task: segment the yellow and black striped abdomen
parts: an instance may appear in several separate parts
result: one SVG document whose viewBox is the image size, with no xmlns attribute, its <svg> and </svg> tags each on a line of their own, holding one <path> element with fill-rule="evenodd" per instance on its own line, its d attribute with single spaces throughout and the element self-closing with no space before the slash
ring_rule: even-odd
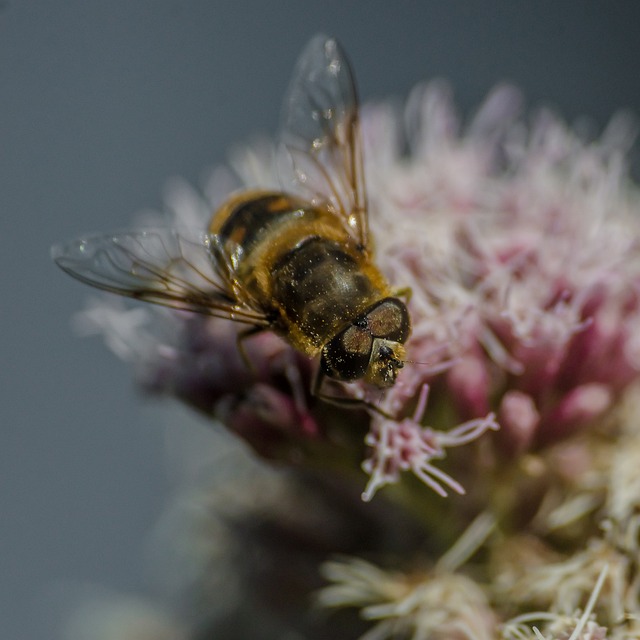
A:
<svg viewBox="0 0 640 640">
<path fill-rule="evenodd" d="M 239 283 L 272 319 L 272 328 L 285 337 L 296 348 L 310 356 L 314 355 L 344 327 L 380 299 L 389 295 L 389 288 L 382 275 L 355 243 L 334 214 L 327 210 L 314 207 L 289 195 L 273 192 L 249 192 L 230 200 L 214 216 L 209 231 L 219 236 L 234 268 Z"/>
</svg>

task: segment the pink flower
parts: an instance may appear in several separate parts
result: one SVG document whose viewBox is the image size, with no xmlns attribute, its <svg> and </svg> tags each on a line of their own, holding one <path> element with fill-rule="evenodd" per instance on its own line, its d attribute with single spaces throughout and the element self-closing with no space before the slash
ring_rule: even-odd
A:
<svg viewBox="0 0 640 640">
<path fill-rule="evenodd" d="M 439 431 L 420 426 L 427 406 L 428 388 L 425 384 L 420 393 L 417 406 L 412 417 L 397 421 L 377 416 L 373 416 L 373 426 L 365 441 L 371 449 L 371 455 L 363 464 L 363 468 L 371 477 L 363 495 L 364 500 L 369 501 L 378 489 L 386 484 L 397 482 L 401 471 L 411 470 L 415 475 L 442 497 L 447 497 L 446 486 L 459 494 L 465 493 L 462 485 L 432 464 L 433 460 L 445 458 L 447 448 L 459 446 L 471 442 L 488 430 L 498 430 L 498 425 L 493 414 L 489 414 L 486 418 L 471 420 L 447 432 Z"/>
<path fill-rule="evenodd" d="M 239 435 L 262 457 L 297 469 L 268 499 L 260 482 L 245 481 L 254 503 L 248 515 L 261 525 L 254 529 L 235 513 L 217 518 L 231 530 L 224 542 L 260 538 L 263 563 L 271 555 L 288 560 L 250 566 L 250 593 L 265 592 L 269 603 L 274 583 L 318 585 L 318 577 L 306 569 L 331 553 L 377 554 L 386 561 L 402 557 L 400 570 L 391 573 L 360 560 L 324 565 L 329 584 L 319 598 L 328 606 L 360 606 L 363 619 L 376 622 L 371 637 L 387 638 L 398 632 L 426 637 L 490 638 L 503 623 L 502 638 L 542 638 L 534 622 L 554 637 L 632 638 L 640 611 L 638 551 L 639 503 L 637 385 L 640 375 L 640 196 L 628 177 L 625 156 L 635 132 L 629 117 L 616 116 L 597 140 L 585 140 L 550 113 L 542 110 L 530 123 L 519 117 L 520 97 L 512 87 L 497 87 L 465 127 L 458 121 L 447 86 L 435 83 L 416 88 L 402 113 L 385 104 L 364 108 L 362 123 L 371 224 L 379 265 L 395 287 L 410 287 L 411 332 L 405 364 L 395 385 L 382 393 L 357 383 L 340 386 L 346 397 L 366 399 L 382 411 L 349 410 L 319 401 L 310 394 L 315 365 L 273 334 L 262 333 L 245 341 L 246 363 L 237 350 L 237 327 L 231 322 L 160 309 L 131 310 L 110 299 L 92 303 L 77 319 L 83 333 L 101 332 L 118 356 L 135 363 L 138 380 L 147 392 L 174 396 Z M 211 211 L 234 187 L 275 187 L 270 145 L 263 142 L 233 153 L 234 175 L 223 169 L 212 173 L 201 194 L 177 180 L 168 191 L 168 223 L 204 229 Z M 289 567 L 292 546 L 303 572 Z M 378 489 L 398 485 L 368 505 Z M 473 571 L 462 573 L 472 557 Z"/>
<path fill-rule="evenodd" d="M 379 262 L 393 284 L 412 288 L 410 310 L 413 326 L 406 365 L 395 387 L 388 391 L 382 404 L 397 420 L 371 419 L 357 412 L 346 418 L 338 408 L 321 407 L 308 393 L 314 366 L 273 335 L 261 335 L 246 341 L 249 369 L 236 352 L 235 327 L 229 322 L 148 310 L 149 319 L 162 326 L 154 343 L 141 322 L 116 324 L 93 321 L 122 356 L 120 333 L 146 332 L 144 353 L 135 352 L 142 385 L 151 392 L 172 394 L 203 412 L 218 417 L 266 457 L 296 458 L 307 440 L 334 438 L 332 420 L 352 422 L 369 431 L 366 471 L 372 475 L 365 495 L 371 497 L 373 487 L 400 479 L 400 471 L 410 470 L 437 491 L 433 461 L 443 456 L 439 431 L 447 432 L 468 419 L 495 430 L 494 411 L 504 423 L 496 441 L 500 450 L 522 453 L 580 432 L 607 411 L 616 397 L 637 377 L 640 360 L 636 327 L 640 312 L 639 222 L 631 216 L 635 201 L 627 189 L 621 141 L 629 137 L 630 123 L 622 117 L 614 119 L 599 141 L 585 142 L 549 113 L 543 111 L 528 129 L 518 118 L 520 99 L 513 87 L 498 87 L 462 132 L 445 86 L 437 84 L 416 88 L 408 102 L 406 120 L 412 123 L 407 132 L 400 129 L 401 116 L 385 105 L 364 109 L 363 123 L 370 216 Z M 170 223 L 204 228 L 215 197 L 205 199 L 183 183 L 174 181 L 168 194 Z M 233 165 L 243 186 L 274 186 L 269 145 L 263 144 L 234 153 Z M 239 183 L 229 172 L 216 171 L 203 191 L 227 190 Z M 431 405 L 409 419 L 424 384 L 432 389 Z M 347 395 L 380 400 L 359 384 L 344 385 Z M 444 412 L 450 417 L 426 432 L 421 423 Z M 399 150 L 406 137 L 412 154 L 404 159 Z M 439 481 L 459 490 L 458 484 L 440 474 Z M 94 311 L 84 313 L 84 326 L 96 317 Z M 389 457 L 394 446 L 403 452 Z"/>
</svg>

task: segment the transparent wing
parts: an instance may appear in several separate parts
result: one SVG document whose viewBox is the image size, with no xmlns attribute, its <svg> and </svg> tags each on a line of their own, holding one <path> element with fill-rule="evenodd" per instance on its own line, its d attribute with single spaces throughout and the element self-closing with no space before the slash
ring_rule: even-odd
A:
<svg viewBox="0 0 640 640">
<path fill-rule="evenodd" d="M 282 184 L 286 191 L 293 191 L 315 205 L 326 206 L 338 216 L 358 244 L 366 250 L 368 246 L 367 207 L 362 162 L 357 94 L 350 66 L 339 44 L 333 39 L 319 34 L 310 41 L 298 61 L 284 104 L 279 167 Z"/>
<path fill-rule="evenodd" d="M 52 256 L 57 265 L 73 277 L 94 287 L 122 295 L 174 308 L 191 311 L 257 325 L 268 325 L 265 314 L 256 308 L 234 275 L 231 263 L 216 236 L 204 233 L 189 234 L 172 229 L 151 229 L 88 237 L 53 247 Z"/>
</svg>

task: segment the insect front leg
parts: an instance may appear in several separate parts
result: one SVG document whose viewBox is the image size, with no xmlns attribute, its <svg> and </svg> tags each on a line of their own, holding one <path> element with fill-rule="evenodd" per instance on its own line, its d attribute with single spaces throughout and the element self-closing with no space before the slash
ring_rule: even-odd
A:
<svg viewBox="0 0 640 640">
<path fill-rule="evenodd" d="M 311 392 L 314 397 L 337 406 L 349 408 L 365 408 L 373 411 L 387 419 L 393 420 L 394 417 L 376 405 L 364 399 L 352 398 L 328 394 L 322 390 L 323 383 L 327 377 L 322 370 L 318 367 L 313 382 Z"/>
<path fill-rule="evenodd" d="M 412 295 L 412 289 L 409 287 L 402 287 L 393 291 L 393 296 L 397 298 L 403 298 L 406 304 L 410 302 Z"/>
</svg>

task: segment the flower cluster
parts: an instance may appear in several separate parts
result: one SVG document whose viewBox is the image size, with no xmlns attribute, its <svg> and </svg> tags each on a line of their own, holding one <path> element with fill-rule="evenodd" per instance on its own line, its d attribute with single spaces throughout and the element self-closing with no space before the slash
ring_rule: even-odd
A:
<svg viewBox="0 0 640 640">
<path fill-rule="evenodd" d="M 640 196 L 629 177 L 626 157 L 635 134 L 633 120 L 618 114 L 598 138 L 587 139 L 544 109 L 526 122 L 520 114 L 521 98 L 512 87 L 498 86 L 463 128 L 446 85 L 434 83 L 416 88 L 402 113 L 386 104 L 368 106 L 361 114 L 370 215 L 378 263 L 394 286 L 411 288 L 412 335 L 407 344 L 407 361 L 395 385 L 381 397 L 359 384 L 345 385 L 344 393 L 379 405 L 385 414 L 319 403 L 309 392 L 314 365 L 273 334 L 263 333 L 244 341 L 249 368 L 236 347 L 236 327 L 230 322 L 159 309 L 130 309 L 108 299 L 95 302 L 77 318 L 82 331 L 103 333 L 116 354 L 135 362 L 139 383 L 149 392 L 174 396 L 238 434 L 263 459 L 283 463 L 290 470 L 280 489 L 242 514 L 210 516 L 230 532 L 212 553 L 240 538 L 261 551 L 257 565 L 243 568 L 240 588 L 279 612 L 265 627 L 310 638 L 323 637 L 355 637 L 373 621 L 367 640 L 402 637 L 419 639 L 632 638 L 640 626 L 639 538 L 640 522 L 640 391 Z M 167 196 L 169 224 L 205 228 L 212 208 L 234 187 L 275 187 L 270 145 L 263 141 L 232 154 L 233 171 L 214 170 L 201 195 L 181 181 L 173 181 Z M 300 597 L 324 586 L 316 600 L 322 608 L 358 609 L 360 616 L 310 621 L 302 615 Z M 276 583 L 292 587 L 283 596 L 292 605 L 275 607 L 271 590 Z M 236 485 L 260 495 L 260 482 Z M 353 559 L 329 560 L 337 552 Z"/>
</svg>

